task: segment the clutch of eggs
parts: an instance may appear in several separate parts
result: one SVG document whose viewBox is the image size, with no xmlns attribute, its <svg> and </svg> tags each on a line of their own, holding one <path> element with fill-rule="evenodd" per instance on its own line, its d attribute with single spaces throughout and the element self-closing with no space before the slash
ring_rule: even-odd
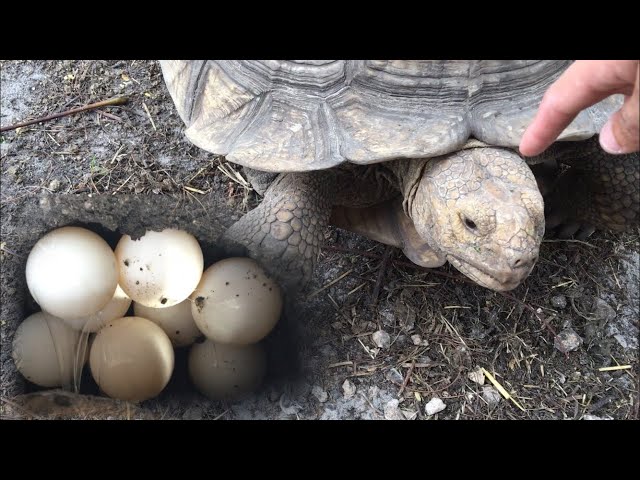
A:
<svg viewBox="0 0 640 480">
<path fill-rule="evenodd" d="M 14 335 L 13 356 L 19 371 L 30 381 L 44 387 L 68 386 L 88 358 L 92 375 L 104 393 L 115 398 L 134 401 L 146 400 L 161 393 L 171 377 L 174 361 L 173 348 L 191 345 L 202 333 L 209 339 L 192 347 L 189 362 L 190 376 L 198 389 L 212 398 L 231 398 L 255 388 L 263 378 L 266 365 L 264 353 L 257 343 L 270 333 L 278 321 L 282 308 L 281 290 L 253 259 L 230 258 L 217 262 L 205 271 L 202 251 L 197 240 L 190 233 L 168 228 L 160 232 L 149 231 L 137 241 L 125 234 L 119 241 L 114 252 L 100 236 L 82 227 L 62 227 L 48 233 L 36 243 L 27 260 L 27 284 L 30 292 L 43 311 L 31 316 L 22 323 Z M 90 350 L 78 368 L 78 358 L 87 350 L 87 333 L 97 333 Z M 132 302 L 135 317 L 126 317 Z"/>
</svg>

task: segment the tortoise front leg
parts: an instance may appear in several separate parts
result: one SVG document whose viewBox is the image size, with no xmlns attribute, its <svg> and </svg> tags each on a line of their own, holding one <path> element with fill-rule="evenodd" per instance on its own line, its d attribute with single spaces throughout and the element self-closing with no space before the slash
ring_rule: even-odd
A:
<svg viewBox="0 0 640 480">
<path fill-rule="evenodd" d="M 320 248 L 324 230 L 328 224 L 335 184 L 329 171 L 305 173 L 281 173 L 267 190 L 260 205 L 245 215 L 225 232 L 223 241 L 230 252 L 235 255 L 246 255 L 256 260 L 288 291 L 294 291 L 300 288 L 310 280 Z"/>
<path fill-rule="evenodd" d="M 555 152 L 559 162 L 570 165 L 569 169 L 561 174 L 551 193 L 545 200 L 547 214 L 546 219 L 547 231 L 554 231 L 559 236 L 564 238 L 574 236 L 581 238 L 587 237 L 597 229 L 607 229 L 620 232 L 628 230 L 640 223 L 640 162 L 637 154 L 623 155 L 611 155 L 603 151 L 595 140 L 590 140 L 586 149 L 573 144 L 558 145 Z"/>
</svg>

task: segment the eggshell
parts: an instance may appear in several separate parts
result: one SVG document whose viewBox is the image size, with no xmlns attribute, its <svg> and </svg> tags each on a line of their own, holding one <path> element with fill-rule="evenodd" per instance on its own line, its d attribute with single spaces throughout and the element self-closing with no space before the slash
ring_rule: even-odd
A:
<svg viewBox="0 0 640 480">
<path fill-rule="evenodd" d="M 75 330 L 95 333 L 108 322 L 124 316 L 129 308 L 132 301 L 118 285 L 112 299 L 99 311 L 88 316 L 75 319 L 64 319 L 65 322 Z"/>
<path fill-rule="evenodd" d="M 113 398 L 131 401 L 142 401 L 155 397 L 165 388 L 171 377 L 174 366 L 174 352 L 170 340 L 161 328 L 149 320 L 139 317 L 124 317 L 110 322 L 98 331 L 92 344 L 89 360 L 92 376 L 103 392 Z"/>
<path fill-rule="evenodd" d="M 201 248 L 194 236 L 184 231 L 173 229 L 166 229 L 161 232 L 150 231 L 135 241 L 128 235 L 123 236 L 116 247 L 115 253 L 120 272 L 119 284 L 127 295 L 134 301 L 150 308 L 161 308 L 173 306 L 185 300 L 194 290 L 201 278 L 204 266 L 204 261 Z"/>
<path fill-rule="evenodd" d="M 74 330 L 61 320 L 45 312 L 38 312 L 25 319 L 18 327 L 15 332 L 12 346 L 12 356 L 18 370 L 26 379 L 35 384 L 44 387 L 67 387 L 72 386 L 75 372 L 74 366 L 78 352 L 80 333 Z"/>
<path fill-rule="evenodd" d="M 182 347 L 190 345 L 194 343 L 195 339 L 202 335 L 195 323 L 192 316 L 191 299 L 187 299 L 173 306 L 165 308 L 149 308 L 134 301 L 134 312 L 136 316 L 146 318 L 152 321 L 161 327 L 171 340 L 174 347 Z"/>
<path fill-rule="evenodd" d="M 41 308 L 52 315 L 66 320 L 80 318 L 96 313 L 112 299 L 118 282 L 118 272 L 115 256 L 108 244 L 98 235 L 86 229 L 78 227 L 63 227 L 47 233 L 35 244 L 28 257 L 26 267 L 26 278 L 29 291 Z"/>
<path fill-rule="evenodd" d="M 195 323 L 206 337 L 220 343 L 239 345 L 246 345 L 258 342 L 271 332 L 278 321 L 282 310 L 282 295 L 279 287 L 253 259 L 238 257 L 234 257 L 219 261 L 205 271 L 199 284 L 191 296 L 192 302 L 192 313 Z"/>
</svg>

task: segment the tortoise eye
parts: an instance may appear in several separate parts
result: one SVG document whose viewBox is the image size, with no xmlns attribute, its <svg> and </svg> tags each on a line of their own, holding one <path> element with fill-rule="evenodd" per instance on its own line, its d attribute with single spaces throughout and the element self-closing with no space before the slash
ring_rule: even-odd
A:
<svg viewBox="0 0 640 480">
<path fill-rule="evenodd" d="M 469 228 L 471 230 L 476 230 L 477 226 L 476 223 L 471 220 L 471 219 L 464 217 L 464 222 L 468 229 Z"/>
</svg>

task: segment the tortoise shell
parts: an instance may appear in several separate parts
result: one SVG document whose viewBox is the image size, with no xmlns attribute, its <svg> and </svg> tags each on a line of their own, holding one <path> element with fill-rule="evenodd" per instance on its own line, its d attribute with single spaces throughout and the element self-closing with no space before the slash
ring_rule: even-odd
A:
<svg viewBox="0 0 640 480">
<path fill-rule="evenodd" d="M 308 171 L 330 168 L 345 162 L 369 164 L 400 158 L 418 158 L 442 155 L 460 149 L 471 137 L 494 146 L 517 147 L 526 127 L 531 122 L 546 89 L 570 65 L 572 61 L 410 61 L 406 60 L 288 61 L 180 61 L 161 61 L 163 76 L 179 114 L 187 127 L 186 135 L 195 145 L 241 165 L 268 172 Z M 609 116 L 622 105 L 622 96 L 614 96 L 581 112 L 560 136 L 558 140 L 583 140 L 599 132 Z"/>
</svg>

